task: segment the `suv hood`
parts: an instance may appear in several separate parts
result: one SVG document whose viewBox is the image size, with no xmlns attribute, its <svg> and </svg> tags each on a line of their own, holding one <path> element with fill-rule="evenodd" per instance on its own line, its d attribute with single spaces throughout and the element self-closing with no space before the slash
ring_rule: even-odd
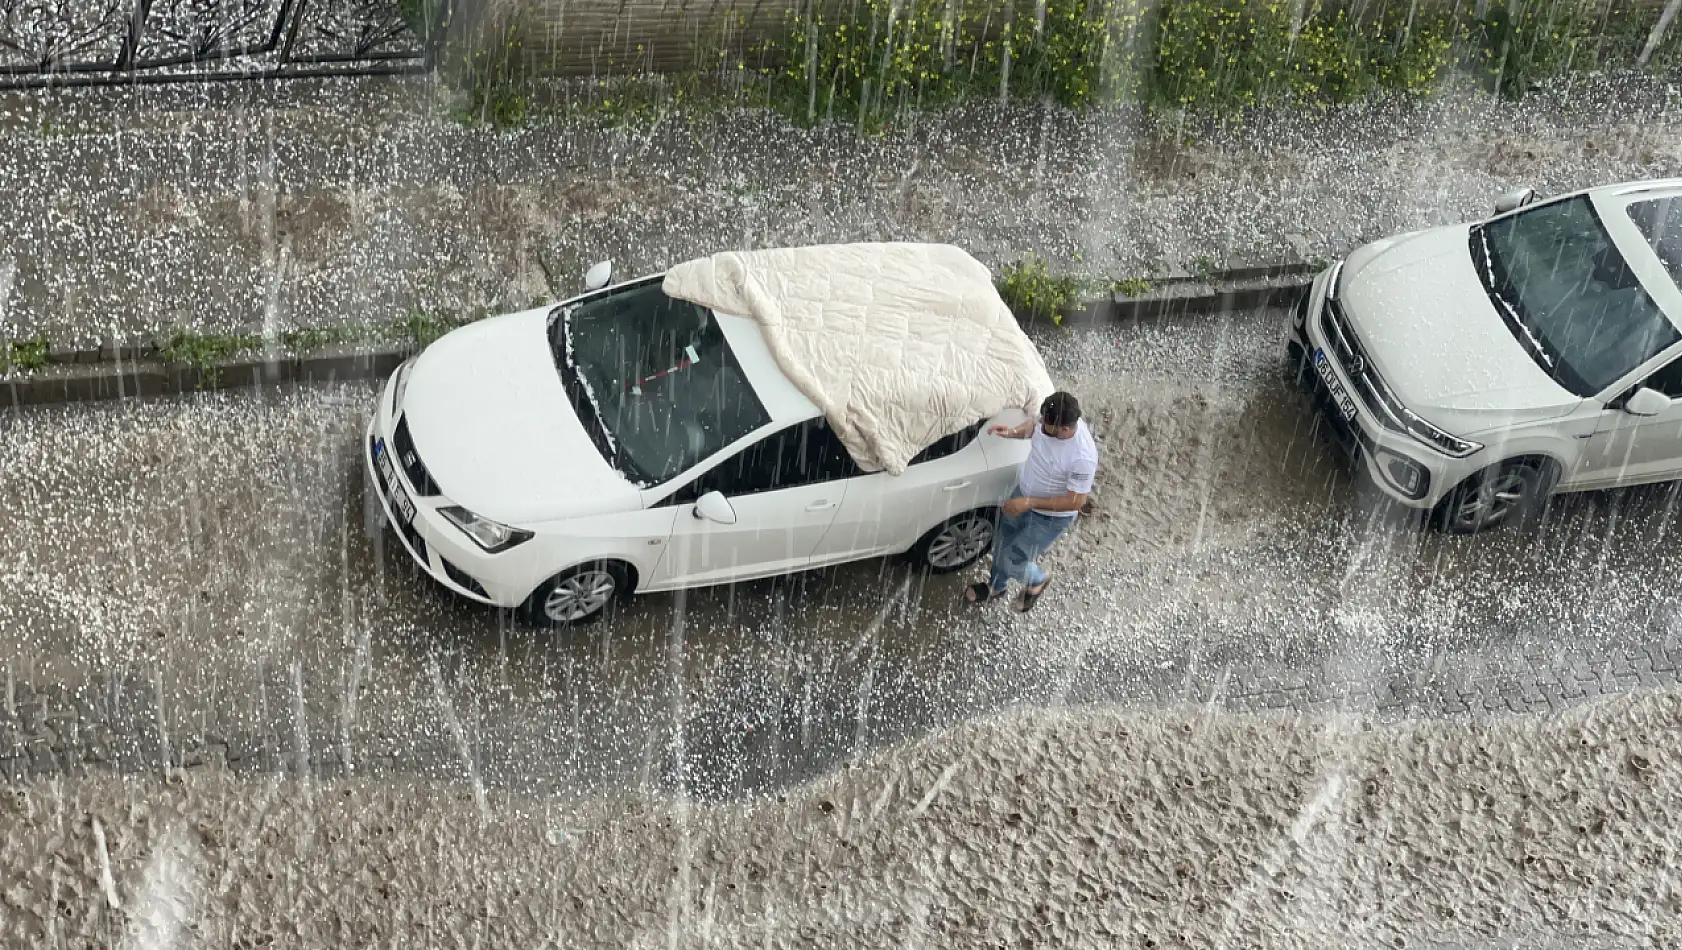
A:
<svg viewBox="0 0 1682 950">
<path fill-rule="evenodd" d="M 1360 247 L 1347 258 L 1342 275 L 1338 300 L 1379 375 L 1416 413 L 1446 430 L 1465 436 L 1517 423 L 1559 417 L 1572 411 L 1582 400 L 1552 380 L 1522 348 L 1496 312 L 1472 264 L 1468 244 L 1470 226 L 1461 224 L 1402 235 Z"/>
<path fill-rule="evenodd" d="M 406 418 L 416 450 L 446 499 L 479 515 L 511 525 L 642 508 L 640 492 L 603 458 L 571 407 L 552 357 L 546 330 L 548 308 L 482 320 L 448 333 L 426 349 L 411 369 L 400 413 Z"/>
</svg>

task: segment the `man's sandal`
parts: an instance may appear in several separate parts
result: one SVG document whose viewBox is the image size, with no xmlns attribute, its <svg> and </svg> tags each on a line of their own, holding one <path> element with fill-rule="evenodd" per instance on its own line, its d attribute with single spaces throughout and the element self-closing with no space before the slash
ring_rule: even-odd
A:
<svg viewBox="0 0 1682 950">
<path fill-rule="evenodd" d="M 1025 613 L 1032 609 L 1036 602 L 1049 586 L 1051 578 L 1047 578 L 1038 591 L 1034 591 L 1024 586 L 1017 608 L 1018 611 Z"/>
<path fill-rule="evenodd" d="M 968 586 L 966 592 L 965 601 L 974 604 L 982 604 L 998 598 L 1004 596 L 1005 592 L 993 590 L 987 582 L 979 582 Z"/>
</svg>

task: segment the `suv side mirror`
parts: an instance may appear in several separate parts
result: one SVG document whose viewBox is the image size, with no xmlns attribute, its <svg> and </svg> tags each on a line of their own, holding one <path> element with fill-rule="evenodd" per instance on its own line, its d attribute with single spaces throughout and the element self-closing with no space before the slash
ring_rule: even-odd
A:
<svg viewBox="0 0 1682 950">
<path fill-rule="evenodd" d="M 694 517 L 728 525 L 737 523 L 737 516 L 732 505 L 721 492 L 712 491 L 698 497 L 693 512 Z"/>
<path fill-rule="evenodd" d="M 589 293 L 607 286 L 612 279 L 613 271 L 612 261 L 608 260 L 597 263 L 588 270 L 584 279 L 584 290 Z"/>
<path fill-rule="evenodd" d="M 1646 387 L 1640 387 L 1625 402 L 1623 408 L 1625 412 L 1637 416 L 1654 416 L 1667 409 L 1672 405 L 1672 399 L 1657 391 Z"/>
<path fill-rule="evenodd" d="M 1524 188 L 1509 193 L 1500 197 L 1495 204 L 1495 213 L 1499 215 L 1524 207 L 1538 200 L 1538 194 L 1534 188 Z"/>
</svg>

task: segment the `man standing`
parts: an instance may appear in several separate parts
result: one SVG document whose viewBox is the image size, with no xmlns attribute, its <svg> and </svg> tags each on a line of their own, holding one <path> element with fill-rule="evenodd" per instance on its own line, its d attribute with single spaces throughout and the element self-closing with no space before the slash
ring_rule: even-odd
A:
<svg viewBox="0 0 1682 950">
<path fill-rule="evenodd" d="M 990 581 L 973 584 L 965 592 L 966 600 L 978 604 L 1003 596 L 1012 578 L 1024 586 L 1017 610 L 1025 612 L 1032 608 L 1049 583 L 1049 576 L 1034 562 L 1073 524 L 1093 486 L 1099 454 L 1074 395 L 1057 391 L 1041 404 L 1038 420 L 1029 420 L 1015 427 L 994 425 L 988 433 L 1005 438 L 1031 439 L 1030 453 L 1022 467 L 1017 488 L 1003 506 L 993 549 Z"/>
</svg>

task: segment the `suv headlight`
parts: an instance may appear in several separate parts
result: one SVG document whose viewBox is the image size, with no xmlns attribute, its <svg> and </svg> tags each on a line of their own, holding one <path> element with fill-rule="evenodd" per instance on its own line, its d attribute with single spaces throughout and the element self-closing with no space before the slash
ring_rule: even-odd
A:
<svg viewBox="0 0 1682 950">
<path fill-rule="evenodd" d="M 1456 436 L 1425 420 L 1406 407 L 1381 379 L 1374 374 L 1368 374 L 1363 380 L 1374 398 L 1373 402 L 1383 425 L 1395 431 L 1405 432 L 1421 443 L 1445 455 L 1455 458 L 1466 458 L 1485 448 L 1482 444 Z"/>
<path fill-rule="evenodd" d="M 535 535 L 531 532 L 510 527 L 484 518 L 457 506 L 439 508 L 439 512 L 488 553 L 498 553 L 531 539 Z"/>
</svg>

